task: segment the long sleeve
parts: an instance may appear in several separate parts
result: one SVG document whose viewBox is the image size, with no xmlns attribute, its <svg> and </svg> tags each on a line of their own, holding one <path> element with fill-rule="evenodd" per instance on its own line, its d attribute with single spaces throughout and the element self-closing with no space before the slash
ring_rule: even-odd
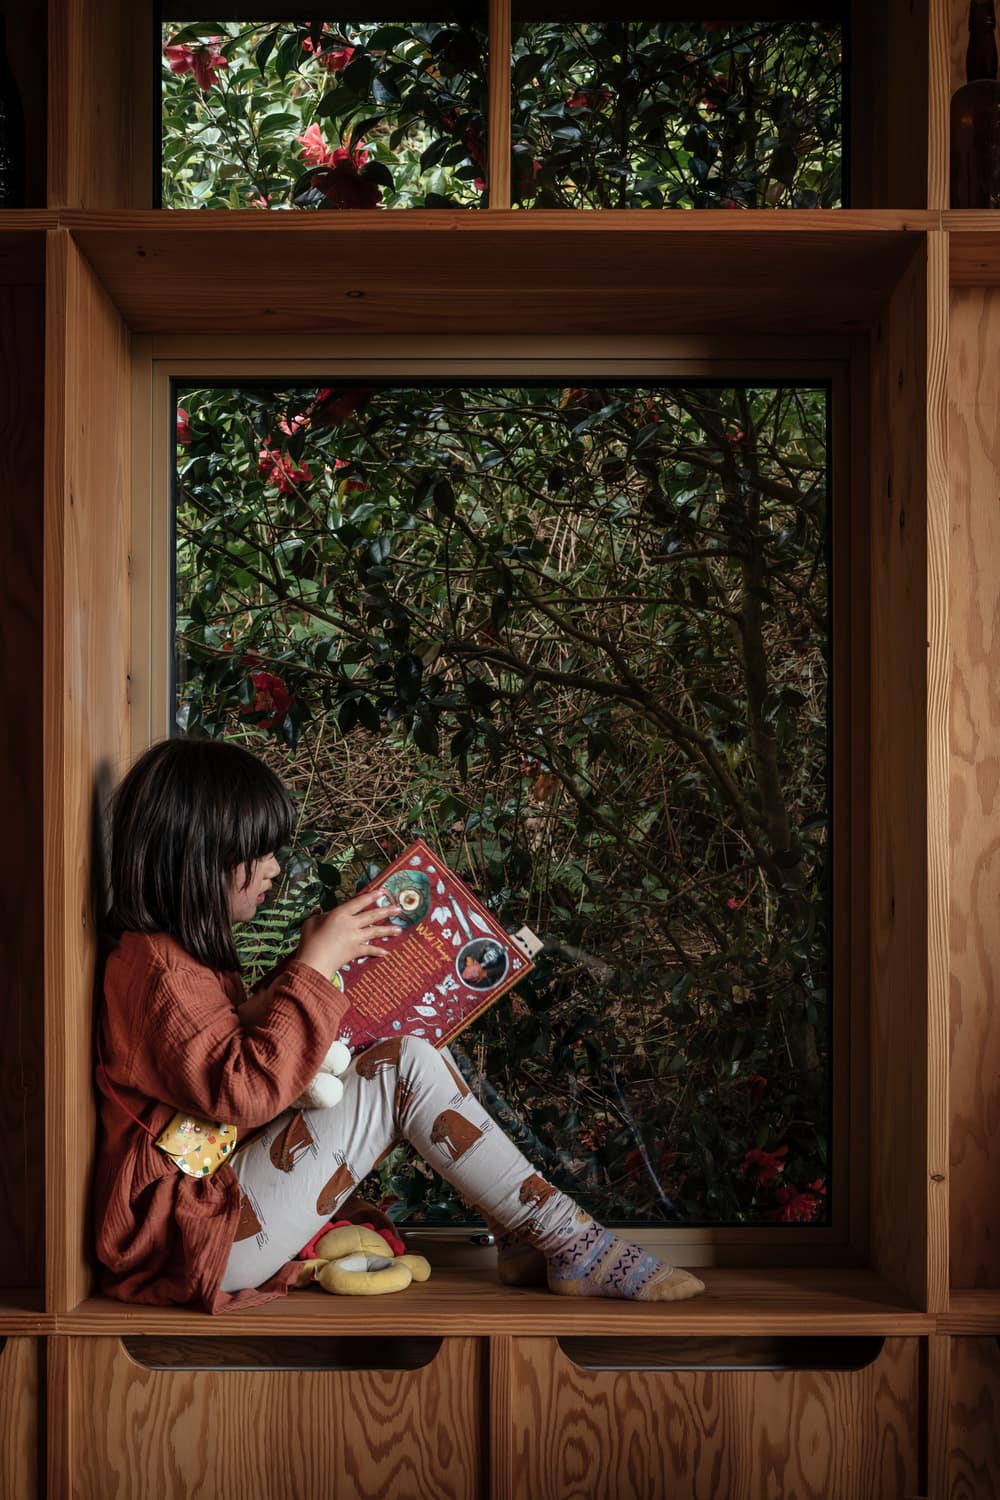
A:
<svg viewBox="0 0 1000 1500">
<path fill-rule="evenodd" d="M 311 1081 L 336 1034 L 347 1003 L 339 990 L 310 966 L 291 958 L 274 982 L 265 1016 L 247 1030 L 214 971 L 193 964 L 165 967 L 152 991 L 127 1068 L 129 1085 L 182 1110 L 247 1129 L 269 1122 L 291 1104 Z"/>
</svg>

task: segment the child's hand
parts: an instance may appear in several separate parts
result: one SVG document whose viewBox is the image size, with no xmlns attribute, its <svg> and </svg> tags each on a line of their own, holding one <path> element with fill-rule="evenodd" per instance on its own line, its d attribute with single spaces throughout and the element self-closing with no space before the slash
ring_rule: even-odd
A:
<svg viewBox="0 0 1000 1500">
<path fill-rule="evenodd" d="M 375 903 L 382 893 L 373 889 L 342 903 L 326 914 L 316 913 L 304 920 L 295 957 L 329 978 L 345 964 L 360 956 L 386 956 L 388 951 L 374 939 L 398 935 L 403 929 L 383 919 L 402 911 L 398 905 L 376 907 Z"/>
</svg>

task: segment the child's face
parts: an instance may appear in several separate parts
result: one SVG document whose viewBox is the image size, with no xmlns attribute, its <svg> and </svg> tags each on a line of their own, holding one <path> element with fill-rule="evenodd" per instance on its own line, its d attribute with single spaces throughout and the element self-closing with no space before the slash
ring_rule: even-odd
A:
<svg viewBox="0 0 1000 1500">
<path fill-rule="evenodd" d="M 271 852 L 253 863 L 250 873 L 250 880 L 246 890 L 241 889 L 248 873 L 246 865 L 242 863 L 231 876 L 229 883 L 229 900 L 230 916 L 233 923 L 248 921 L 253 917 L 263 902 L 265 893 L 280 871 L 280 864 Z"/>
</svg>

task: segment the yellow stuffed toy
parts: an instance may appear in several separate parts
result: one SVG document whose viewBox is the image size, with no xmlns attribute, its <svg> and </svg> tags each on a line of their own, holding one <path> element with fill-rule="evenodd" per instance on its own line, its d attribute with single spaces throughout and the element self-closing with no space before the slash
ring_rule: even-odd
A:
<svg viewBox="0 0 1000 1500">
<path fill-rule="evenodd" d="M 426 1258 L 414 1253 L 392 1254 L 392 1248 L 381 1234 L 366 1225 L 338 1224 L 321 1236 L 315 1246 L 315 1256 L 302 1261 L 302 1272 L 295 1285 L 302 1288 L 314 1280 L 327 1291 L 343 1295 L 371 1295 L 404 1290 L 412 1281 L 421 1282 L 428 1280 L 431 1268 Z"/>
</svg>

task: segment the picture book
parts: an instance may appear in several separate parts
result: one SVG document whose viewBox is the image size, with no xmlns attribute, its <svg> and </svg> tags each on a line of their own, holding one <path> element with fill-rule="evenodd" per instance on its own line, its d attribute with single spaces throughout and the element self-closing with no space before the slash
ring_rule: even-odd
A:
<svg viewBox="0 0 1000 1500">
<path fill-rule="evenodd" d="M 355 1053 L 380 1040 L 409 1034 L 425 1036 L 437 1047 L 443 1047 L 533 968 L 532 955 L 542 946 L 527 927 L 511 936 L 454 872 L 421 840 L 415 841 L 363 889 L 381 891 L 378 906 L 400 905 L 401 912 L 388 920 L 403 929 L 402 936 L 383 939 L 387 957 L 362 956 L 344 965 L 332 979 L 350 1003 L 338 1036 Z"/>
</svg>

